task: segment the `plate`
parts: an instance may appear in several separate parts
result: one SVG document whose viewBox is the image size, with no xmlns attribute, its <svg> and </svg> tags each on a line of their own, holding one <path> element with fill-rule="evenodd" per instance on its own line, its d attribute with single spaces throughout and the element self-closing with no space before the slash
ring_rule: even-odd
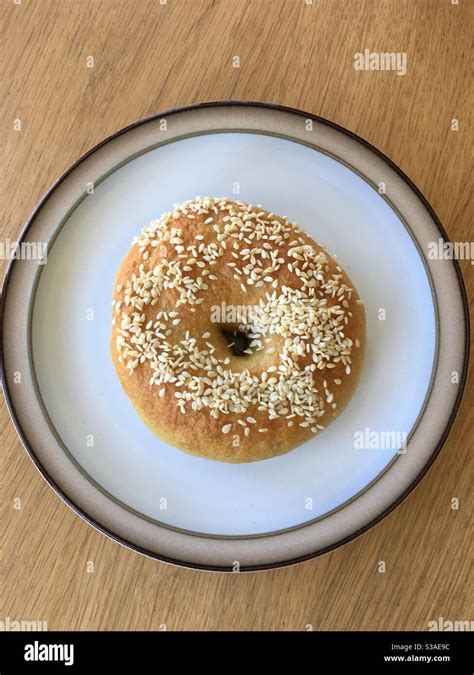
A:
<svg viewBox="0 0 474 675">
<path fill-rule="evenodd" d="M 21 236 L 22 250 L 46 250 L 43 260 L 16 259 L 10 262 L 2 293 L 2 382 L 11 417 L 32 460 L 59 495 L 91 524 L 123 544 L 162 560 L 206 570 L 264 569 L 307 559 L 348 541 L 381 519 L 413 488 L 440 450 L 458 407 L 465 379 L 468 347 L 465 291 L 456 261 L 429 259 L 430 243 L 447 238 L 441 224 L 421 194 L 395 165 L 363 140 L 325 120 L 300 111 L 265 104 L 221 102 L 174 109 L 138 122 L 112 136 L 85 155 L 53 186 L 35 210 Z M 352 279 L 365 304 L 367 316 L 367 353 L 361 380 L 348 408 L 326 431 L 284 456 L 252 464 L 230 465 L 189 456 L 157 439 L 142 423 L 121 388 L 109 354 L 112 289 L 117 268 L 138 231 L 176 203 L 198 196 L 223 196 L 261 205 L 296 222 L 335 256 Z"/>
</svg>

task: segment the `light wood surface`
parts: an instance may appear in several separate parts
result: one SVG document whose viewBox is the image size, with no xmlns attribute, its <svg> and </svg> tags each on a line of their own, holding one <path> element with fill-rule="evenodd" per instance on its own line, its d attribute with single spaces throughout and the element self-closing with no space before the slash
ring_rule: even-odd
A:
<svg viewBox="0 0 474 675">
<path fill-rule="evenodd" d="M 15 239 L 33 207 L 50 184 L 88 148 L 121 127 L 160 110 L 192 102 L 221 99 L 253 99 L 297 107 L 324 116 L 356 132 L 383 151 L 409 175 L 430 201 L 453 241 L 470 240 L 468 159 L 471 145 L 468 92 L 469 30 L 474 3 L 467 0 L 384 0 L 266 0 L 166 0 L 68 0 L 1 0 L 1 123 L 2 167 L 0 184 L 1 238 Z M 164 623 L 169 630 L 304 630 L 309 624 L 316 630 L 425 630 L 432 619 L 466 620 L 472 618 L 470 522 L 472 489 L 472 384 L 467 387 L 459 414 L 443 451 L 421 484 L 398 509 L 362 537 L 327 555 L 301 565 L 270 572 L 224 575 L 173 568 L 131 552 L 104 537 L 71 512 L 45 483 L 21 447 L 2 401 L 1 418 L 1 573 L 0 620 L 47 620 L 50 629 L 158 630 Z M 354 71 L 354 53 L 365 50 L 408 53 L 408 73 Z M 471 302 L 473 297 L 473 265 L 461 263 Z M 452 118 L 459 119 L 459 131 L 451 131 Z M 233 56 L 240 56 L 240 68 L 233 68 Z M 459 510 L 452 509 L 452 498 L 459 498 Z M 385 561 L 386 573 L 379 573 L 379 561 Z M 86 67 L 91 55 L 95 67 Z"/>
</svg>

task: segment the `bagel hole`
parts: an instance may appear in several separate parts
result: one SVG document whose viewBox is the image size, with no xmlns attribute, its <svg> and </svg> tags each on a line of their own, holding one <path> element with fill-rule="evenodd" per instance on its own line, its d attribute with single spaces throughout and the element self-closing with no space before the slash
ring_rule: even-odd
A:
<svg viewBox="0 0 474 675">
<path fill-rule="evenodd" d="M 234 356 L 240 356 L 245 357 L 250 355 L 244 351 L 250 348 L 251 340 L 247 333 L 238 327 L 226 326 L 221 328 L 222 333 L 227 342 L 229 349 Z"/>
</svg>

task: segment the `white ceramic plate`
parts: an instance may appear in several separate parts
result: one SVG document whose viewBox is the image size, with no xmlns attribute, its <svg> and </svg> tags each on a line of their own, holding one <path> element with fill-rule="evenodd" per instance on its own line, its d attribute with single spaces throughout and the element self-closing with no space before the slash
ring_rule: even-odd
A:
<svg viewBox="0 0 474 675">
<path fill-rule="evenodd" d="M 26 446 L 48 480 L 87 519 L 124 543 L 162 559 L 205 568 L 228 569 L 237 561 L 244 569 L 262 568 L 309 557 L 349 539 L 385 514 L 408 491 L 431 462 L 444 439 L 460 397 L 467 355 L 465 301 L 460 275 L 453 261 L 428 261 L 427 243 L 445 235 L 431 210 L 403 175 L 368 145 L 324 121 L 296 111 L 251 104 L 213 104 L 168 112 L 119 133 L 87 155 L 58 183 L 35 212 L 24 233 L 24 239 L 49 242 L 47 264 L 19 261 L 10 268 L 3 294 L 3 370 L 9 405 Z M 160 441 L 143 425 L 121 388 L 109 355 L 112 286 L 117 269 L 138 231 L 174 204 L 197 195 L 224 196 L 258 204 L 298 222 L 334 255 L 348 272 L 365 303 L 367 316 L 367 355 L 361 381 L 349 406 L 328 430 L 287 455 L 258 463 L 231 465 L 191 457 Z M 11 387 L 9 380 L 18 369 L 25 373 L 21 386 Z M 461 375 L 456 386 L 447 377 L 456 368 Z M 369 447 L 357 447 L 362 434 L 372 440 Z M 409 439 L 407 453 L 399 446 L 406 435 Z"/>
</svg>

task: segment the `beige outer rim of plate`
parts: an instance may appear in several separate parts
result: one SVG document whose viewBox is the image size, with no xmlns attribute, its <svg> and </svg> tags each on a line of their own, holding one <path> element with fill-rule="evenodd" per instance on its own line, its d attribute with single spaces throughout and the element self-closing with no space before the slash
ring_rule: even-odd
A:
<svg viewBox="0 0 474 675">
<path fill-rule="evenodd" d="M 232 131 L 263 133 L 286 138 L 329 154 L 354 170 L 376 189 L 380 181 L 386 184 L 386 199 L 397 212 L 409 231 L 422 257 L 430 279 L 438 321 L 438 356 L 432 378 L 431 391 L 410 441 L 407 453 L 398 456 L 370 487 L 339 509 L 320 519 L 291 529 L 259 536 L 240 537 L 210 536 L 188 533 L 158 524 L 130 511 L 111 499 L 88 479 L 66 454 L 43 413 L 37 394 L 29 344 L 30 322 L 38 265 L 11 260 L 2 290 L 2 382 L 7 405 L 22 442 L 39 470 L 60 497 L 93 526 L 128 547 L 161 560 L 194 568 L 225 571 L 235 569 L 237 562 L 240 570 L 260 570 L 294 563 L 316 556 L 352 539 L 385 516 L 413 489 L 433 461 L 444 442 L 460 402 L 467 370 L 469 337 L 467 304 L 461 275 L 456 261 L 434 261 L 427 258 L 428 243 L 447 238 L 438 219 L 421 194 L 399 169 L 373 147 L 349 132 L 325 120 L 303 112 L 273 105 L 230 101 L 202 104 L 168 111 L 130 126 L 101 143 L 82 158 L 53 186 L 32 214 L 21 236 L 21 242 L 52 241 L 60 225 L 85 194 L 88 183 L 97 184 L 120 165 L 156 146 L 194 135 Z M 459 384 L 451 384 L 452 372 L 459 372 Z M 22 385 L 14 384 L 14 375 L 21 372 Z"/>
</svg>

